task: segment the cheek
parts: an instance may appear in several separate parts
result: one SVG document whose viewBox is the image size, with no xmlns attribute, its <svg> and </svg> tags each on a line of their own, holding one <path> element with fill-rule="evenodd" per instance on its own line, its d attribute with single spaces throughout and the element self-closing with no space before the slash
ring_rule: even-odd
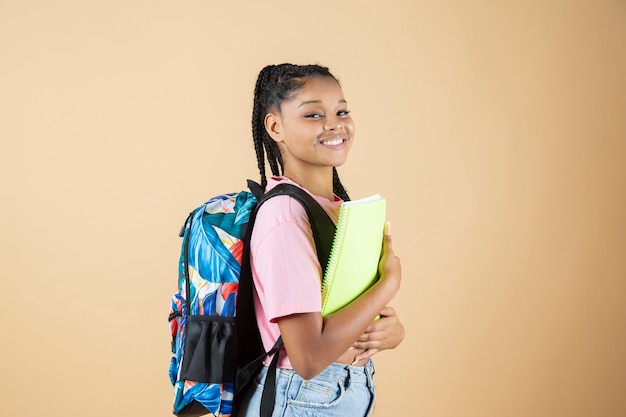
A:
<svg viewBox="0 0 626 417">
<path fill-rule="evenodd" d="M 344 125 L 346 129 L 350 134 L 352 136 L 354 136 L 355 132 L 355 126 L 353 121 L 351 119 L 349 122 Z"/>
</svg>

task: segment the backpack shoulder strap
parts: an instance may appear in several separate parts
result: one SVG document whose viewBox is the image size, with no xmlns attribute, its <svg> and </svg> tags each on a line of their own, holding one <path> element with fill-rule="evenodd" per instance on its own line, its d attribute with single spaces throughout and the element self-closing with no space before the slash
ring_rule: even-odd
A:
<svg viewBox="0 0 626 417">
<path fill-rule="evenodd" d="M 252 231 L 257 213 L 262 204 L 271 198 L 280 195 L 287 195 L 293 197 L 303 205 L 309 217 L 319 262 L 323 272 L 328 262 L 335 231 L 335 226 L 332 220 L 324 210 L 307 192 L 296 186 L 289 184 L 280 184 L 267 193 L 261 196 L 255 208 L 250 215 L 243 240 L 244 240 L 242 261 L 237 300 L 237 326 L 240 339 L 245 339 L 247 343 L 238 343 L 237 352 L 237 364 L 242 369 L 265 354 L 257 325 L 253 302 L 253 281 L 250 260 L 250 243 Z"/>
<path fill-rule="evenodd" d="M 263 196 L 258 202 L 257 211 L 262 203 L 275 196 L 282 195 L 287 195 L 295 199 L 302 205 L 306 212 L 310 223 L 318 257 L 323 272 L 326 269 L 336 227 L 332 220 L 326 212 L 314 198 L 308 193 L 299 187 L 289 184 L 279 184 Z"/>
<path fill-rule="evenodd" d="M 266 356 L 274 354 L 267 376 L 261 402 L 261 417 L 270 416 L 274 407 L 276 371 L 279 353 L 279 348 L 283 345 L 282 336 L 278 339 L 270 351 L 265 353 L 262 344 L 252 300 L 253 289 L 249 247 L 251 235 L 257 212 L 263 203 L 273 197 L 281 195 L 287 195 L 295 199 L 302 205 L 306 212 L 311 226 L 317 254 L 322 270 L 326 268 L 335 232 L 335 224 L 318 202 L 304 190 L 291 184 L 279 184 L 267 193 L 258 195 L 261 186 L 249 180 L 248 184 L 252 192 L 257 196 L 258 202 L 250 217 L 245 236 L 244 250 L 237 302 L 237 324 L 240 337 L 237 347 L 237 358 L 240 369 L 235 400 L 235 409 L 238 405 L 239 400 Z M 262 350 L 259 357 L 258 349 L 254 350 L 254 346 L 260 346 Z M 242 335 L 246 335 L 246 343 L 241 343 Z"/>
<path fill-rule="evenodd" d="M 295 199 L 302 205 L 306 212 L 310 223 L 318 257 L 323 274 L 326 268 L 335 231 L 335 225 L 326 212 L 315 199 L 302 189 L 291 184 L 279 184 L 262 197 L 257 206 L 257 210 L 262 203 L 273 197 L 280 195 L 287 195 Z M 279 352 L 277 348 L 283 344 L 282 338 L 280 336 L 272 350 L 276 350 L 269 367 L 262 395 L 260 407 L 260 417 L 271 417 L 275 403 L 276 374 Z"/>
<path fill-rule="evenodd" d="M 251 192 L 255 197 L 258 201 L 261 199 L 264 193 L 264 191 L 260 184 L 252 180 L 248 179 L 247 181 L 247 185 Z"/>
</svg>

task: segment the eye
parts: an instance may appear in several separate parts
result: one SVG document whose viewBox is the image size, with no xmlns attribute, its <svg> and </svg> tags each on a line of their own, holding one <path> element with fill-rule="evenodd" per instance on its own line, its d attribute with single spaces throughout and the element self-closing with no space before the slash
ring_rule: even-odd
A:
<svg viewBox="0 0 626 417">
<path fill-rule="evenodd" d="M 345 117 L 349 116 L 350 112 L 349 110 L 341 110 L 337 112 L 337 116 L 341 117 Z"/>
<path fill-rule="evenodd" d="M 323 117 L 323 114 L 317 113 L 308 113 L 303 116 L 306 118 L 315 119 L 319 119 Z"/>
</svg>

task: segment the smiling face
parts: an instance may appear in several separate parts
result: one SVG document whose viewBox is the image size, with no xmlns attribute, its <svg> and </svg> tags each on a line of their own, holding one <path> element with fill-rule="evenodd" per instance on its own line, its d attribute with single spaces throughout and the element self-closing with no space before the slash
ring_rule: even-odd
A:
<svg viewBox="0 0 626 417">
<path fill-rule="evenodd" d="M 277 142 L 283 159 L 284 175 L 293 179 L 295 177 L 325 175 L 332 174 L 332 168 L 342 165 L 346 160 L 354 135 L 354 124 L 350 115 L 341 87 L 334 78 L 316 76 L 308 79 L 294 95 L 281 103 L 281 107 L 266 115 L 265 126 L 272 139 Z"/>
</svg>

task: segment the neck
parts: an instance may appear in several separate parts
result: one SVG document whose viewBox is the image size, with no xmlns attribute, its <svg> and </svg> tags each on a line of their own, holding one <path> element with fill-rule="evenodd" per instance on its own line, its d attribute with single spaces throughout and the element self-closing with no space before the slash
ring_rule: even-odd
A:
<svg viewBox="0 0 626 417">
<path fill-rule="evenodd" d="M 333 175 L 332 168 L 325 170 L 316 170 L 313 172 L 301 172 L 303 171 L 285 169 L 284 176 L 290 179 L 309 191 L 314 194 L 328 199 L 330 201 L 334 201 L 333 184 Z"/>
</svg>

